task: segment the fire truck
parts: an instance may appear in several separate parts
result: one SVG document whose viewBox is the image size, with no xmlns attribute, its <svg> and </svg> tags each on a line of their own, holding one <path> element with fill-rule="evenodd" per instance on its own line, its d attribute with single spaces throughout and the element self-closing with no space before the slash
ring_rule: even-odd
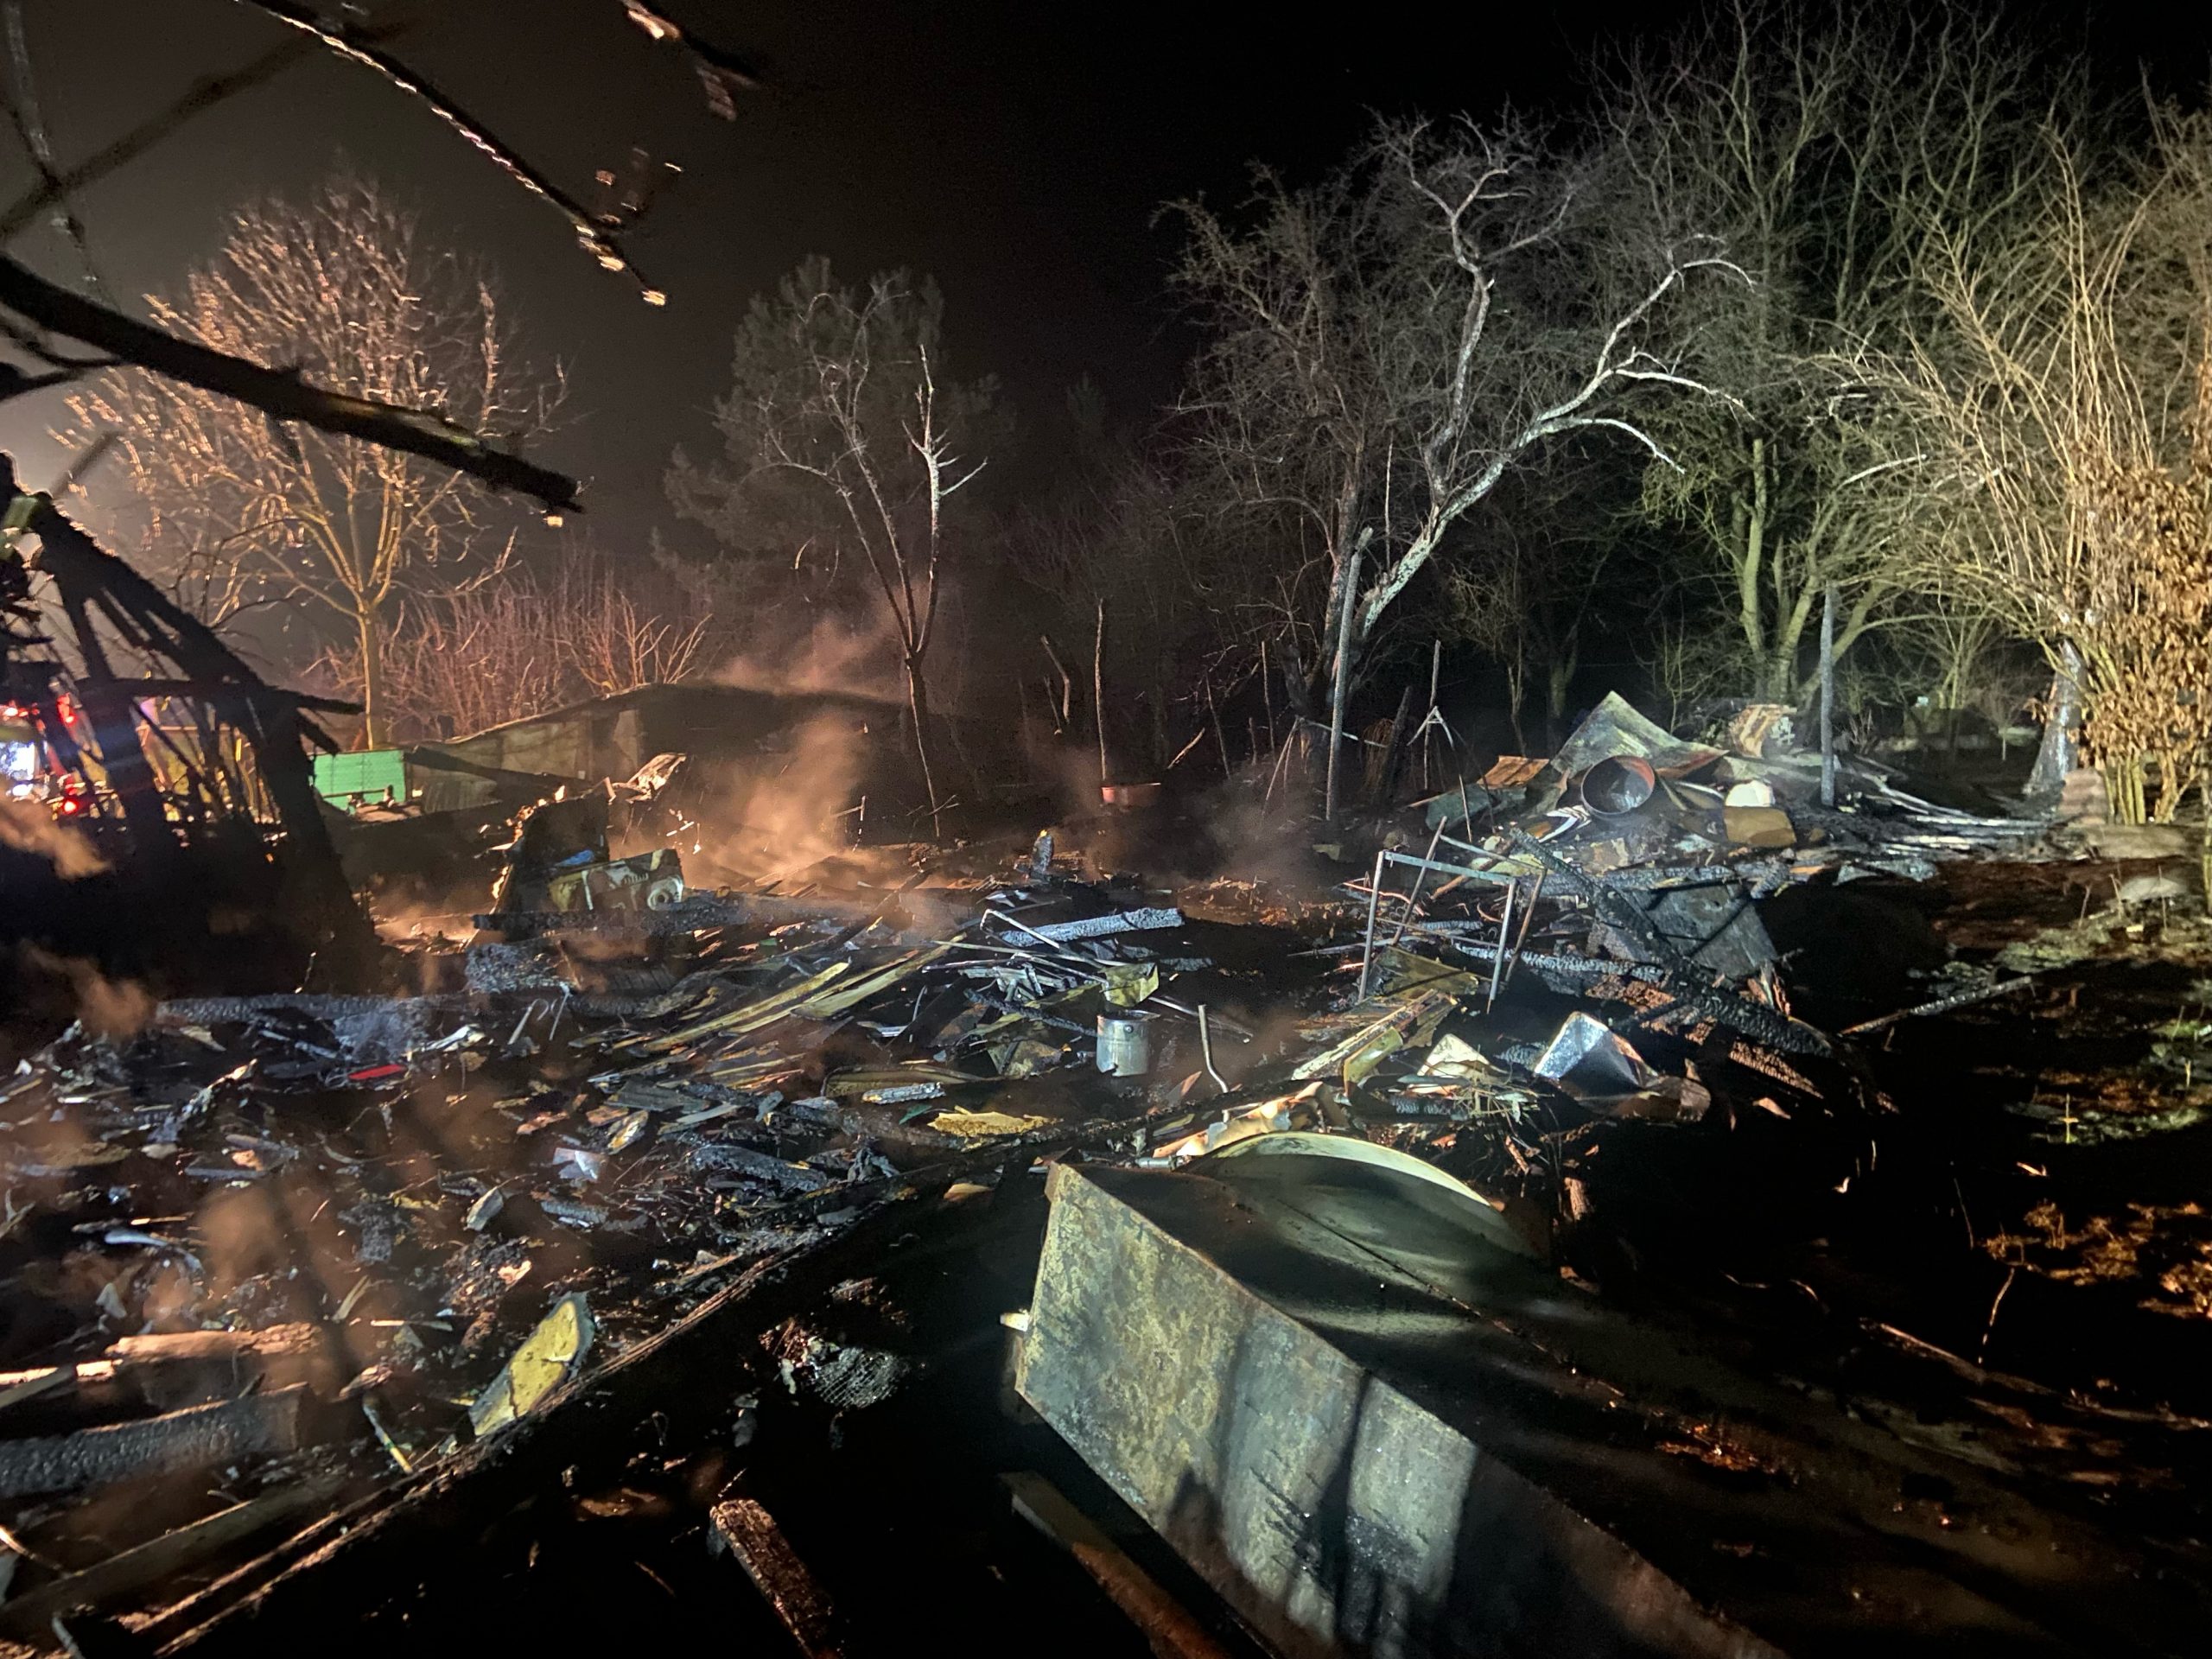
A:
<svg viewBox="0 0 2212 1659">
<path fill-rule="evenodd" d="M 53 747 L 41 728 L 40 710 L 20 702 L 0 701 L 0 794 L 10 799 L 43 802 L 57 817 L 72 818 L 92 812 L 94 803 L 86 779 L 54 763 Z M 53 704 L 60 719 L 73 728 L 81 717 L 73 702 L 62 696 Z"/>
</svg>

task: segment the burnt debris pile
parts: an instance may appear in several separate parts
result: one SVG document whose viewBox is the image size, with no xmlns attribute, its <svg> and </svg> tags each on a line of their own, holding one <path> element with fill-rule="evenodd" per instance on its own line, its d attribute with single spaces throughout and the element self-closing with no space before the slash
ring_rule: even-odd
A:
<svg viewBox="0 0 2212 1659">
<path fill-rule="evenodd" d="M 1680 741 L 1609 699 L 1548 761 L 1510 760 L 1393 819 L 1288 906 L 1229 880 L 1160 888 L 1082 856 L 1080 824 L 1010 842 L 857 849 L 756 892 L 689 887 L 673 836 L 642 855 L 611 856 L 607 786 L 541 802 L 507 831 L 493 896 L 462 938 L 421 935 L 399 949 L 410 993 L 172 998 L 121 1024 L 79 1023 L 0 1081 L 1 1261 L 11 1287 L 0 1392 L 0 1635 L 35 1648 L 92 1619 L 175 1652 L 339 1601 L 365 1611 L 441 1572 L 436 1540 L 509 1516 L 531 1485 L 589 1478 L 646 1423 L 680 1481 L 652 1503 L 671 1537 L 702 1527 L 739 1555 L 793 1630 L 821 1630 L 826 1596 L 758 1499 L 776 1484 L 760 1423 L 850 1425 L 898 1407 L 944 1365 L 867 1263 L 886 1249 L 944 1249 L 964 1281 L 1035 1259 L 1046 1172 L 1088 1166 L 1164 1175 L 1355 1161 L 1441 1192 L 1495 1249 L 1578 1293 L 1694 1322 L 1717 1351 L 1759 1354 L 1823 1396 L 1866 1389 L 1869 1411 L 2025 1484 L 2145 1481 L 2137 1523 L 2159 1536 L 2189 1524 L 2170 1473 L 2199 1456 L 2181 1418 L 2145 1408 L 2124 1420 L 1913 1332 L 1910 1277 L 1876 1251 L 1811 1282 L 1872 1214 L 1916 1214 L 1942 1163 L 1917 1147 L 1868 1046 L 1900 1020 L 2012 992 L 2033 976 L 2000 967 L 1957 971 L 1916 1004 L 1830 1030 L 1792 1009 L 1792 965 L 1761 918 L 1775 894 L 1891 885 L 1961 855 L 2021 855 L 2041 826 L 1942 808 L 1849 761 L 1825 805 L 1821 770 L 1754 710 L 1705 743 Z M 1738 1482 L 1779 1478 L 1726 1429 L 1645 1379 L 1636 1433 Z"/>
</svg>

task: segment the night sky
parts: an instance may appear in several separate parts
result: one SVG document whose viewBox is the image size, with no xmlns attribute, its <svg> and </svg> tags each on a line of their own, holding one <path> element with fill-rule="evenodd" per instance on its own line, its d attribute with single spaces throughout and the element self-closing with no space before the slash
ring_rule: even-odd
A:
<svg viewBox="0 0 2212 1659">
<path fill-rule="evenodd" d="M 1139 424 L 1171 393 L 1183 340 L 1161 285 L 1176 232 L 1151 221 L 1160 202 L 1190 192 L 1233 201 L 1255 157 L 1307 177 L 1344 152 L 1376 110 L 1492 112 L 1507 99 L 1537 110 L 1572 111 L 1579 64 L 1592 45 L 1669 32 L 1696 8 L 1666 0 L 1630 7 L 1088 5 L 980 0 L 664 0 L 670 16 L 761 63 L 774 86 L 742 99 L 735 124 L 711 117 L 688 61 L 626 22 L 619 0 L 432 0 L 369 12 L 420 19 L 390 47 L 576 195 L 638 144 L 684 172 L 627 245 L 671 302 L 657 310 L 580 251 L 557 215 L 512 185 L 424 111 L 359 67 L 317 55 L 197 121 L 79 200 L 101 275 L 133 306 L 215 249 L 227 208 L 255 193 L 298 191 L 345 160 L 418 206 L 433 235 L 490 258 L 530 348 L 569 365 L 569 423 L 532 453 L 586 478 L 590 518 L 610 546 L 670 524 L 659 479 L 675 443 L 712 448 L 705 410 L 725 380 L 732 321 L 747 301 L 809 252 L 827 252 L 848 278 L 902 263 L 938 276 L 948 297 L 947 339 L 963 372 L 998 372 L 1020 409 L 1038 415 L 1086 372 L 1105 389 L 1116 419 Z M 86 154 L 204 75 L 244 63 L 279 37 L 279 26 L 232 0 L 27 0 L 30 48 L 55 146 L 64 162 Z M 2171 30 L 2153 7 L 2044 8 L 2035 25 L 2093 45 L 2115 74 L 2147 55 L 2162 86 L 2202 86 L 2208 24 Z M 35 484 L 54 475 L 59 454 L 42 436 L 60 411 L 28 400 L 0 410 L 0 435 Z M 60 238 L 41 228 L 15 249 L 49 273 L 75 274 Z M 1050 423 L 1031 420 L 1031 445 L 1049 442 Z"/>
</svg>

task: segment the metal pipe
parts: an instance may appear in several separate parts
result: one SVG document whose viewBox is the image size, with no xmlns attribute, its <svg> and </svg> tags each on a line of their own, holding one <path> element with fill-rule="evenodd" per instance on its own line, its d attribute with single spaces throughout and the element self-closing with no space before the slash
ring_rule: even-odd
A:
<svg viewBox="0 0 2212 1659">
<path fill-rule="evenodd" d="M 1505 891 L 1504 906 L 1500 923 L 1498 953 L 1493 959 L 1493 975 L 1485 1007 L 1486 1014 L 1493 1009 L 1500 988 L 1506 951 L 1506 942 L 1510 932 L 1515 899 L 1518 884 L 1516 880 L 1509 883 Z"/>
<path fill-rule="evenodd" d="M 1229 1093 L 1229 1086 L 1215 1067 L 1211 1050 L 1207 1005 L 1201 1003 L 1198 1005 L 1198 1023 L 1205 1068 L 1208 1075 L 1224 1094 Z"/>
<path fill-rule="evenodd" d="M 1395 947 L 1402 938 L 1415 911 L 1427 871 L 1428 861 L 1432 859 L 1442 831 L 1442 820 L 1440 817 L 1421 867 L 1417 871 L 1414 883 L 1399 921 L 1389 943 L 1389 947 Z"/>
<path fill-rule="evenodd" d="M 1511 957 L 1505 963 L 1502 988 L 1510 984 L 1512 975 L 1521 957 L 1522 948 L 1531 927 L 1548 872 L 1540 869 L 1529 902 L 1524 911 L 1522 926 L 1516 938 Z"/>
<path fill-rule="evenodd" d="M 1381 887 L 1385 861 L 1390 855 L 1389 849 L 1380 849 L 1377 854 L 1371 878 L 1370 901 L 1365 925 L 1364 943 L 1357 995 L 1363 1001 L 1369 991 Z"/>
</svg>

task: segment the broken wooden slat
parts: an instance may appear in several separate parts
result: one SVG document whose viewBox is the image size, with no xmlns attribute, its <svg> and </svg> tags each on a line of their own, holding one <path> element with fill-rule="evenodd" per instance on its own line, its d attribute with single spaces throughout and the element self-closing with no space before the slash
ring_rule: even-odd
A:
<svg viewBox="0 0 2212 1659">
<path fill-rule="evenodd" d="M 683 1047 L 715 1033 L 745 1034 L 764 1027 L 791 1014 L 799 1005 L 823 992 L 836 980 L 850 971 L 852 963 L 841 960 L 780 990 L 669 1033 L 626 1039 L 612 1046 L 618 1051 L 636 1046 L 649 1052 L 663 1052 Z"/>
<path fill-rule="evenodd" d="M 0 1630 L 43 1633 L 50 1616 L 85 1607 L 97 1611 L 204 1562 L 224 1549 L 296 1516 L 318 1509 L 341 1490 L 343 1479 L 328 1476 L 284 1485 L 154 1538 L 92 1566 L 11 1599 L 0 1611 Z"/>
<path fill-rule="evenodd" d="M 1016 1511 L 1067 1552 L 1140 1630 L 1160 1659 L 1226 1659 L 1226 1649 L 1186 1608 L 1042 1475 L 1018 1470 L 1003 1475 Z"/>
<path fill-rule="evenodd" d="M 0 1409 L 21 1402 L 35 1398 L 77 1382 L 79 1367 L 72 1363 L 22 1372 L 0 1374 Z"/>
<path fill-rule="evenodd" d="M 297 1419 L 305 1387 L 297 1387 L 59 1436 L 0 1440 L 0 1497 L 74 1491 L 149 1475 L 179 1472 L 254 1454 L 290 1452 L 298 1445 Z"/>
<path fill-rule="evenodd" d="M 766 1510 L 750 1497 L 735 1497 L 716 1503 L 711 1512 L 715 1543 L 733 1555 L 808 1659 L 834 1659 L 841 1652 L 834 1634 L 835 1615 L 828 1598 Z"/>
<path fill-rule="evenodd" d="M 305 1382 L 324 1397 L 334 1394 L 344 1380 L 340 1358 L 328 1329 L 309 1322 L 296 1322 L 255 1331 L 210 1330 L 123 1337 L 109 1347 L 105 1357 L 115 1363 L 118 1380 L 131 1386 L 152 1407 L 166 1411 L 232 1397 L 257 1381 L 264 1392 Z"/>
</svg>

